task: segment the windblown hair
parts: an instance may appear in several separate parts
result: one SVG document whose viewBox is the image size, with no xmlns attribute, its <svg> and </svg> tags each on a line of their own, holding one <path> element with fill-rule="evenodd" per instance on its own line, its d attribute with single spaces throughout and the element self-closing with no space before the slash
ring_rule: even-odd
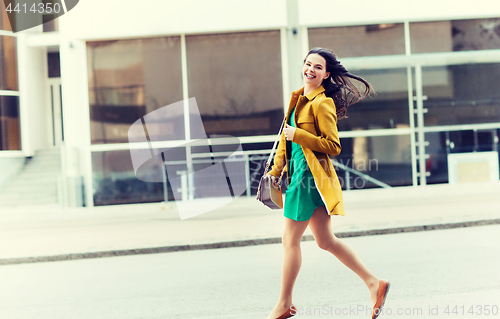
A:
<svg viewBox="0 0 500 319">
<path fill-rule="evenodd" d="M 373 89 L 367 81 L 360 77 L 349 73 L 343 65 L 341 65 L 333 51 L 329 49 L 316 47 L 310 50 L 305 58 L 311 54 L 317 54 L 323 57 L 326 62 L 326 72 L 330 72 L 330 76 L 326 79 L 323 80 L 322 84 L 325 90 L 325 95 L 333 99 L 336 107 L 337 118 L 339 119 L 346 118 L 347 108 L 351 105 L 356 103 L 370 95 Z M 365 86 L 365 90 L 361 93 L 355 85 L 350 81 L 353 79 L 359 81 Z M 306 59 L 304 59 L 305 64 Z"/>
</svg>

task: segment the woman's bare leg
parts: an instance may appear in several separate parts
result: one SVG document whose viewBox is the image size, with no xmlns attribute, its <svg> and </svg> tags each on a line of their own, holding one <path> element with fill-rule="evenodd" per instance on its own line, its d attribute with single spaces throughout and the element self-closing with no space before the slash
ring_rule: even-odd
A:
<svg viewBox="0 0 500 319">
<path fill-rule="evenodd" d="M 281 292 L 278 302 L 268 317 L 268 319 L 275 319 L 286 311 L 292 304 L 292 295 L 293 287 L 300 269 L 302 260 L 301 255 L 300 241 L 303 234 L 308 225 L 309 221 L 296 221 L 285 217 L 284 230 L 282 239 L 283 247 L 283 256 L 282 275 Z"/>
<path fill-rule="evenodd" d="M 317 243 L 320 248 L 330 252 L 334 255 L 345 265 L 356 273 L 366 284 L 369 290 L 372 303 L 372 307 L 375 304 L 379 285 L 379 280 L 366 266 L 361 260 L 355 251 L 346 243 L 342 240 L 336 237 L 333 233 L 331 223 L 331 217 L 327 212 L 325 206 L 319 206 L 314 212 L 309 224 L 309 226 Z"/>
</svg>

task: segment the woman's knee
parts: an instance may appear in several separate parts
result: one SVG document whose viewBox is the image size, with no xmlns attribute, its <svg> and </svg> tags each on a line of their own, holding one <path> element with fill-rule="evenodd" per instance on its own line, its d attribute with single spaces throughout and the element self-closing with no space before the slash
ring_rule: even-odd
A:
<svg viewBox="0 0 500 319">
<path fill-rule="evenodd" d="M 301 238 L 294 238 L 291 236 L 285 236 L 285 234 L 282 238 L 282 244 L 284 248 L 292 248 L 297 249 L 295 248 L 300 248 L 300 244 Z"/>
<path fill-rule="evenodd" d="M 319 248 L 326 251 L 331 250 L 332 246 L 333 248 L 333 243 L 331 241 L 327 240 L 316 240 L 316 242 Z"/>
<path fill-rule="evenodd" d="M 319 248 L 327 251 L 331 251 L 335 249 L 335 242 L 337 238 L 333 235 L 332 236 L 328 236 L 321 238 L 315 238 L 317 244 Z"/>
</svg>

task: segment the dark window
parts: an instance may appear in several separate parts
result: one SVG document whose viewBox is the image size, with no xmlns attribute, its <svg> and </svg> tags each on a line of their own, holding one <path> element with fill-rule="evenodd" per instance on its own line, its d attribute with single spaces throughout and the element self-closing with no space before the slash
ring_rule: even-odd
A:
<svg viewBox="0 0 500 319">
<path fill-rule="evenodd" d="M 221 134 L 236 136 L 269 135 L 277 133 L 281 124 L 280 120 L 283 116 L 283 98 L 280 35 L 280 31 L 268 31 L 263 32 L 186 36 L 189 96 L 195 97 L 200 111 L 205 131 L 208 135 Z M 197 128 L 192 126 L 190 134 L 196 134 Z"/>
<path fill-rule="evenodd" d="M 163 107 L 182 100 L 182 87 L 180 37 L 167 37 L 163 38 L 90 42 L 87 46 L 91 129 L 92 144 L 115 143 L 128 143 L 128 130 L 132 123 L 149 113 Z M 170 112 L 167 118 L 162 118 L 161 123 L 148 122 L 148 134 L 151 139 L 171 140 L 184 138 L 184 128 L 183 109 L 179 108 L 176 112 Z"/>
<path fill-rule="evenodd" d="M 0 36 L 0 90 L 9 90 L 18 91 L 18 80 L 17 57 L 17 38 L 9 36 Z"/>
<path fill-rule="evenodd" d="M 355 173 L 356 172 L 367 175 L 379 181 L 392 186 L 403 186 L 412 185 L 412 176 L 410 135 L 397 135 L 395 136 L 384 136 L 341 138 L 342 149 L 341 154 L 332 158 L 336 161 L 347 168 L 338 168 L 337 173 L 343 189 L 349 188 L 354 189 L 381 187 L 370 181 Z"/>
<path fill-rule="evenodd" d="M 0 150 L 21 150 L 20 124 L 19 113 L 19 98 L 16 96 L 0 96 Z"/>
<path fill-rule="evenodd" d="M 489 19 L 475 19 L 446 21 L 410 23 L 411 53 L 445 52 L 479 50 L 500 49 L 500 18 L 493 18 Z"/>
<path fill-rule="evenodd" d="M 3 30 L 8 31 L 12 31 L 12 29 L 8 15 L 6 9 L 5 5 L 5 1 L 0 1 L 0 11 L 1 9 L 0 18 L 0 29 Z M 12 15 L 13 18 L 16 15 Z"/>
<path fill-rule="evenodd" d="M 383 24 L 355 26 L 324 28 L 313 28 L 309 29 L 309 43 L 311 48 L 316 47 L 323 47 L 331 49 L 339 58 L 348 57 L 356 57 L 371 56 L 390 55 L 405 54 L 404 24 L 400 23 Z"/>
<path fill-rule="evenodd" d="M 137 178 L 134 172 L 131 158 L 130 151 L 116 151 L 96 152 L 92 153 L 93 180 L 94 190 L 94 205 L 127 204 L 132 203 L 155 202 L 160 202 L 164 200 L 163 183 L 145 182 Z M 162 167 L 153 166 L 141 172 L 144 174 L 158 174 Z"/>
<path fill-rule="evenodd" d="M 423 93 L 427 98 L 423 106 L 429 110 L 424 115 L 424 123 L 428 126 L 466 124 L 489 123 L 500 122 L 500 90 L 497 89 L 500 82 L 500 64 L 468 64 L 437 67 L 427 67 L 422 69 Z"/>
<path fill-rule="evenodd" d="M 373 87 L 376 93 L 362 101 L 349 107 L 347 113 L 348 118 L 344 119 L 338 121 L 338 129 L 343 131 L 394 128 L 409 128 L 408 88 L 407 83 L 407 69 L 383 69 L 381 70 L 364 70 L 360 71 L 354 70 L 349 71 L 367 80 Z M 364 89 L 364 85 L 359 85 L 360 89 Z"/>
<path fill-rule="evenodd" d="M 429 175 L 427 178 L 427 184 L 445 183 L 449 183 L 448 174 L 448 154 L 455 153 L 464 153 L 490 151 L 498 151 L 499 146 L 498 135 L 500 130 L 494 129 L 490 130 L 465 130 L 459 131 L 431 132 L 425 133 L 425 140 L 429 143 L 426 147 L 426 154 L 428 154 L 426 161 L 426 170 Z"/>
<path fill-rule="evenodd" d="M 60 56 L 59 52 L 49 52 L 47 56 L 48 60 L 48 74 L 49 78 L 58 78 L 61 76 L 60 69 Z"/>
</svg>

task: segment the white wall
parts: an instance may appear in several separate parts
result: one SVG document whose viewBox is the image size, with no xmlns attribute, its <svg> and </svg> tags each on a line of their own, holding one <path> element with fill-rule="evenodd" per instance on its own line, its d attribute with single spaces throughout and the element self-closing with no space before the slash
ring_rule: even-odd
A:
<svg viewBox="0 0 500 319">
<path fill-rule="evenodd" d="M 61 33 L 65 33 L 76 39 L 98 39 L 148 36 L 187 33 L 220 32 L 261 29 L 277 29 L 287 25 L 286 8 L 286 0 L 261 0 L 245 1 L 223 0 L 186 0 L 182 1 L 162 0 L 153 0 L 141 3 L 133 0 L 87 0 L 79 2 L 77 6 L 59 19 Z M 410 0 L 353 0 L 349 1 L 329 0 L 299 0 L 299 21 L 301 25 L 317 26 L 351 25 L 410 20 L 408 21 L 425 21 L 493 17 L 500 17 L 500 6 L 498 0 Z"/>
<path fill-rule="evenodd" d="M 79 2 L 77 6 L 59 19 L 60 30 L 74 38 L 85 39 L 95 39 L 125 37 L 134 37 L 158 35 L 186 33 L 226 31 L 231 30 L 267 29 L 277 29 L 286 24 L 286 15 L 285 0 L 261 0 L 245 1 L 223 0 L 185 0 L 181 1 L 161 0 L 140 2 L 133 0 L 87 0 Z"/>
<path fill-rule="evenodd" d="M 22 149 L 27 156 L 32 156 L 37 150 L 50 148 L 52 128 L 50 125 L 51 113 L 51 104 L 47 105 L 47 89 L 46 85 L 47 73 L 47 52 L 45 47 L 27 47 L 25 42 L 26 38 L 24 34 L 18 35 L 18 67 L 19 81 L 20 103 L 20 117 L 21 127 Z"/>
<path fill-rule="evenodd" d="M 90 134 L 89 103 L 87 77 L 86 45 L 84 41 L 61 38 L 60 51 L 61 75 L 61 83 L 63 90 L 62 98 L 63 110 L 64 135 L 65 139 L 66 159 L 65 175 L 68 179 L 70 190 L 79 189 L 79 179 L 82 175 L 86 177 L 86 182 L 87 191 L 86 196 L 88 201 L 93 201 L 92 186 L 92 179 L 90 145 Z M 72 207 L 77 200 L 78 194 L 71 193 L 69 196 L 69 202 Z"/>
<path fill-rule="evenodd" d="M 310 26 L 332 26 L 366 24 L 388 22 L 401 22 L 405 20 L 411 21 L 430 21 L 490 17 L 500 17 L 500 2 L 496 0 L 387 0 L 353 0 L 347 1 L 341 0 L 299 0 L 300 24 Z"/>
</svg>

